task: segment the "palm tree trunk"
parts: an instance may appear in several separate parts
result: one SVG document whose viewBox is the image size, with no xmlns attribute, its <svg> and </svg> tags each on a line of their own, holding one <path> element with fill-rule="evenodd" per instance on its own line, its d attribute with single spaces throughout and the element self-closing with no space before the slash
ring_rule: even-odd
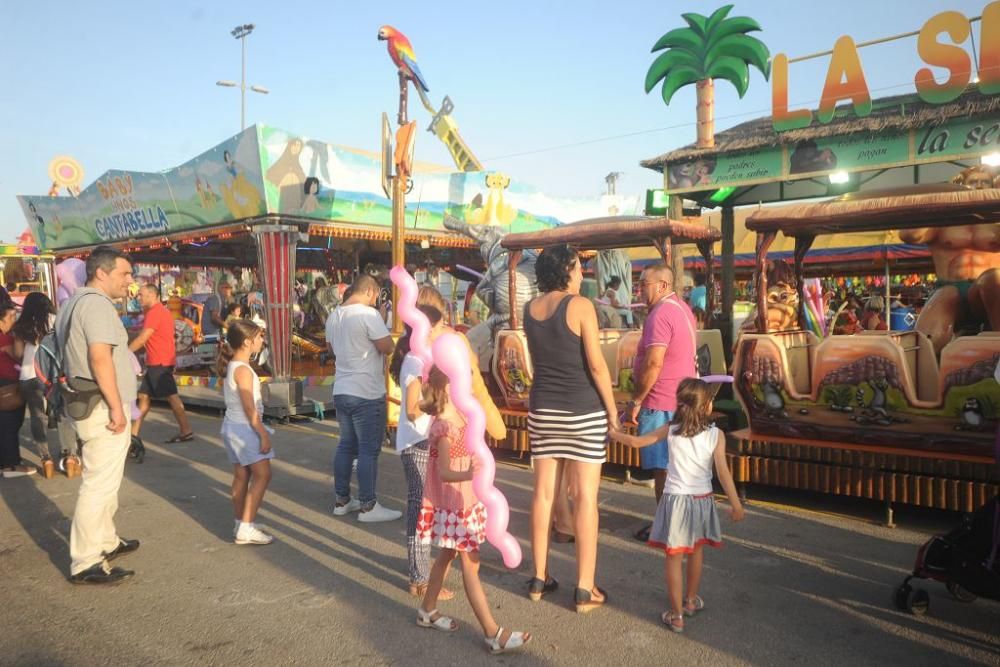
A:
<svg viewBox="0 0 1000 667">
<path fill-rule="evenodd" d="M 714 137 L 714 81 L 709 78 L 698 81 L 696 85 L 697 103 L 697 148 L 711 148 L 715 146 Z"/>
</svg>

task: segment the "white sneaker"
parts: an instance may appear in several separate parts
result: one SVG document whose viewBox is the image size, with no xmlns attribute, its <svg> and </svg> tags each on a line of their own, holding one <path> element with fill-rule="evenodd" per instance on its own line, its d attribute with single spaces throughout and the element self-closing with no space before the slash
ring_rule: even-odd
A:
<svg viewBox="0 0 1000 667">
<path fill-rule="evenodd" d="M 18 464 L 20 465 L 11 466 L 3 468 L 2 473 L 2 477 L 7 478 L 13 478 L 37 474 L 37 469 L 33 466 L 28 466 Z"/>
<path fill-rule="evenodd" d="M 359 522 L 371 523 L 392 521 L 398 519 L 402 516 L 402 512 L 385 508 L 376 502 L 372 509 L 368 511 L 360 513 L 358 518 Z"/>
<path fill-rule="evenodd" d="M 361 507 L 360 501 L 356 498 L 351 498 L 346 505 L 335 505 L 333 512 L 334 516 L 344 516 L 352 512 L 356 512 L 360 511 Z"/>
<path fill-rule="evenodd" d="M 239 545 L 265 545 L 270 544 L 273 540 L 273 536 L 267 534 L 260 530 L 253 523 L 248 526 L 241 527 L 236 536 L 235 543 Z"/>
</svg>

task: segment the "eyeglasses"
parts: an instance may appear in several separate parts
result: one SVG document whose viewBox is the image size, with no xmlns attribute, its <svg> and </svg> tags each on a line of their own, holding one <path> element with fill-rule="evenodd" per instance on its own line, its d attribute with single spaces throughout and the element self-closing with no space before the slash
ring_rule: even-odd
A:
<svg viewBox="0 0 1000 667">
<path fill-rule="evenodd" d="M 662 280 L 653 280 L 649 281 L 645 280 L 641 280 L 637 283 L 640 288 L 647 285 L 652 285 L 657 283 L 661 283 L 666 284 L 666 281 Z"/>
</svg>

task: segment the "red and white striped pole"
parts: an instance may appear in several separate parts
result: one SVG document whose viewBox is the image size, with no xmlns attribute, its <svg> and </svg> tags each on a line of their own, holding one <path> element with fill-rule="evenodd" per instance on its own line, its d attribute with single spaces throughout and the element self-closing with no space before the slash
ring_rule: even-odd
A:
<svg viewBox="0 0 1000 667">
<path fill-rule="evenodd" d="M 252 232 L 257 242 L 258 264 L 265 297 L 265 313 L 270 351 L 271 364 L 275 380 L 288 380 L 291 375 L 292 324 L 293 318 L 293 286 L 296 268 L 296 253 L 299 230 L 294 225 L 254 225 Z"/>
</svg>

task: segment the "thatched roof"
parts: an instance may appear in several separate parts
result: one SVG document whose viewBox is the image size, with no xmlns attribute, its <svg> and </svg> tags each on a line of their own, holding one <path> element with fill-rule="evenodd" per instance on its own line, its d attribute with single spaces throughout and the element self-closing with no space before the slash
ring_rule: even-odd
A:
<svg viewBox="0 0 1000 667">
<path fill-rule="evenodd" d="M 629 216 L 617 216 L 586 220 L 537 231 L 508 234 L 502 238 L 501 245 L 508 249 L 532 249 L 568 243 L 583 249 L 598 249 L 640 247 L 652 245 L 653 240 L 670 238 L 672 245 L 705 242 L 712 243 L 721 239 L 721 232 L 717 229 L 693 223 L 676 221 L 663 217 Z"/>
<path fill-rule="evenodd" d="M 974 190 L 961 185 L 945 183 L 852 193 L 819 203 L 803 203 L 764 208 L 753 213 L 746 221 L 746 229 L 757 232 L 779 231 L 786 236 L 794 237 L 888 229 L 904 229 L 1000 222 L 1000 189 L 992 188 Z"/>
<path fill-rule="evenodd" d="M 849 112 L 836 116 L 829 124 L 820 124 L 816 117 L 810 127 L 778 133 L 774 131 L 771 115 L 743 123 L 716 134 L 714 148 L 699 149 L 693 143 L 676 150 L 640 162 L 641 166 L 663 173 L 667 162 L 697 157 L 744 151 L 785 144 L 795 144 L 802 140 L 859 133 L 874 133 L 892 131 L 903 131 L 931 125 L 958 118 L 972 118 L 1000 111 L 1000 95 L 987 96 L 980 94 L 975 86 L 970 86 L 959 98 L 949 104 L 933 105 L 922 101 L 916 94 L 902 95 L 873 100 L 873 111 L 869 116 L 861 118 Z"/>
</svg>

